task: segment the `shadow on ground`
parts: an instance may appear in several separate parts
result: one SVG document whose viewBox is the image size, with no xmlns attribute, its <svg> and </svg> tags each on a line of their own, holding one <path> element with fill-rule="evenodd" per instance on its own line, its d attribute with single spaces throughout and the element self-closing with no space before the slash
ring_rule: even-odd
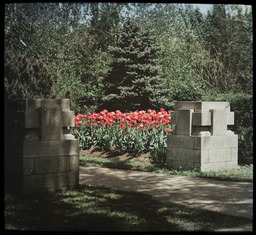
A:
<svg viewBox="0 0 256 235">
<path fill-rule="evenodd" d="M 5 228 L 13 230 L 46 231 L 130 231 L 208 231 L 232 227 L 250 223 L 251 220 L 234 216 L 228 216 L 221 213 L 189 208 L 188 207 L 175 204 L 161 202 L 153 199 L 151 196 L 143 194 L 82 185 L 77 189 L 55 194 L 47 194 L 38 196 L 19 198 L 9 195 L 5 195 Z"/>
<path fill-rule="evenodd" d="M 252 206 L 253 190 L 252 183 L 246 182 L 241 182 L 221 181 L 203 178 L 169 175 L 157 173 L 116 170 L 106 168 L 86 167 L 80 167 L 80 183 L 96 186 L 102 186 L 117 189 L 130 191 L 144 193 L 163 200 L 201 209 L 226 213 L 230 215 L 236 215 L 252 219 Z"/>
</svg>

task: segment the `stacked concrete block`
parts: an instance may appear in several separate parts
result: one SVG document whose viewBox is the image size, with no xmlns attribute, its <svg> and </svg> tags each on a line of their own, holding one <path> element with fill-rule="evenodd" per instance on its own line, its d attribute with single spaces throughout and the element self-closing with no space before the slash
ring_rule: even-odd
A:
<svg viewBox="0 0 256 235">
<path fill-rule="evenodd" d="M 189 170 L 197 168 L 203 171 L 231 169 L 236 167 L 238 163 L 238 136 L 233 133 L 229 128 L 230 125 L 234 125 L 234 112 L 230 112 L 230 106 L 228 102 L 184 102 L 175 102 L 175 110 L 172 116 L 172 121 L 175 125 L 175 130 L 167 137 L 167 163 L 170 168 L 180 170 Z"/>
<path fill-rule="evenodd" d="M 15 155 L 17 157 L 11 157 L 17 162 L 9 162 L 9 164 L 15 164 L 19 162 L 19 169 L 16 173 L 16 178 L 21 178 L 16 183 L 20 184 L 19 188 L 24 194 L 38 192 L 48 192 L 77 187 L 79 180 L 79 142 L 73 135 L 69 134 L 69 127 L 74 127 L 74 112 L 70 110 L 70 99 L 26 99 L 20 107 L 18 112 L 23 114 L 24 136 L 19 140 L 21 147 Z M 8 157 L 13 154 L 9 154 L 8 154 Z"/>
</svg>

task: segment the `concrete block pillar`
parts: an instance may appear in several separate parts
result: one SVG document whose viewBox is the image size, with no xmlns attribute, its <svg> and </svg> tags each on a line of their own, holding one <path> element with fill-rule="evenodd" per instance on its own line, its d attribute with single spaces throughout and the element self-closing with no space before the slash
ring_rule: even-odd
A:
<svg viewBox="0 0 256 235">
<path fill-rule="evenodd" d="M 11 181 L 18 179 L 15 183 L 18 184 L 16 188 L 24 194 L 33 193 L 48 192 L 67 189 L 76 187 L 79 182 L 79 142 L 74 136 L 69 133 L 69 128 L 75 126 L 74 119 L 74 112 L 70 110 L 70 99 L 25 99 L 17 111 L 23 119 L 21 123 L 21 138 L 17 141 L 20 148 L 15 150 L 15 145 L 12 149 L 8 147 L 7 162 L 7 169 L 10 165 L 17 164 L 16 168 L 11 175 L 9 172 L 6 176 L 12 178 Z M 14 146 L 15 141 L 11 142 Z"/>
<path fill-rule="evenodd" d="M 176 131 L 175 133 L 182 135 L 191 135 L 192 127 L 192 114 L 194 110 L 192 109 L 180 109 L 176 116 L 176 120 L 177 124 Z"/>
<path fill-rule="evenodd" d="M 176 102 L 172 120 L 175 125 L 175 130 L 167 137 L 167 163 L 170 168 L 180 170 L 189 170 L 197 168 L 203 171 L 231 169 L 237 167 L 238 161 L 238 136 L 229 130 L 229 126 L 234 124 L 234 112 L 230 112 L 230 106 L 228 102 L 187 102 Z"/>
</svg>

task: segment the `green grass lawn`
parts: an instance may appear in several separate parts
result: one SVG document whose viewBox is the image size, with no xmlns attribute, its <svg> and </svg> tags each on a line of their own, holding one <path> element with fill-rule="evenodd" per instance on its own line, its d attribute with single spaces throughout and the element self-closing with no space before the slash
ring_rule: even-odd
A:
<svg viewBox="0 0 256 235">
<path fill-rule="evenodd" d="M 221 213 L 191 208 L 175 204 L 163 202 L 153 199 L 148 195 L 132 192 L 127 192 L 105 188 L 80 185 L 77 189 L 60 192 L 53 194 L 41 194 L 38 196 L 24 196 L 23 198 L 11 195 L 5 195 L 5 229 L 10 230 L 43 231 L 67 231 L 71 232 L 76 231 L 86 232 L 103 231 L 213 231 L 220 229 L 235 227 L 246 224 L 251 223 L 251 220 L 235 216 L 225 215 Z M 244 166 L 234 170 L 202 173 L 196 170 L 192 171 L 176 171 L 167 169 L 165 166 L 158 166 L 148 162 L 143 163 L 132 159 L 121 160 L 117 155 L 115 158 L 84 156 L 80 155 L 80 165 L 114 168 L 132 170 L 156 172 L 170 174 L 203 177 L 212 177 L 216 179 L 243 181 L 253 181 L 253 166 Z"/>
<path fill-rule="evenodd" d="M 133 160 L 122 160 L 117 157 L 113 158 L 115 159 L 109 158 L 93 157 L 80 155 L 80 165 L 87 166 L 105 167 L 109 168 L 122 169 L 130 170 L 143 171 L 161 173 L 179 175 L 186 176 L 214 178 L 214 179 L 225 180 L 242 181 L 253 182 L 253 165 L 245 166 L 240 166 L 236 169 L 219 171 L 213 172 L 214 171 L 206 172 L 201 172 L 198 170 L 180 171 L 167 169 L 167 166 L 158 166 L 151 163 L 146 162 L 144 163 Z"/>
<path fill-rule="evenodd" d="M 220 213 L 188 208 L 184 206 L 158 201 L 145 194 L 130 192 L 126 192 L 104 188 L 87 186 L 83 185 L 75 189 L 53 194 L 42 194 L 38 196 L 21 198 L 5 195 L 5 229 L 10 230 L 45 231 L 80 231 L 84 232 L 89 231 L 212 231 L 219 229 L 234 227 L 253 222 L 248 219 L 225 215 Z"/>
</svg>

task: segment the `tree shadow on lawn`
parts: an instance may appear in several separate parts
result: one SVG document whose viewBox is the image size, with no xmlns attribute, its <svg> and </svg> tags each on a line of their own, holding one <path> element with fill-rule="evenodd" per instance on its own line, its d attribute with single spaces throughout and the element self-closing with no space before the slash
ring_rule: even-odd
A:
<svg viewBox="0 0 256 235">
<path fill-rule="evenodd" d="M 79 186 L 77 190 L 71 190 L 55 194 L 42 194 L 38 196 L 19 198 L 8 195 L 5 196 L 5 228 L 13 230 L 44 231 L 143 231 L 186 231 L 201 230 L 206 231 L 237 226 L 252 222 L 248 219 L 224 215 L 220 213 L 188 208 L 184 206 L 162 202 L 153 199 L 149 196 L 144 194 L 131 192 L 126 192 L 104 188 L 88 186 Z"/>
</svg>

